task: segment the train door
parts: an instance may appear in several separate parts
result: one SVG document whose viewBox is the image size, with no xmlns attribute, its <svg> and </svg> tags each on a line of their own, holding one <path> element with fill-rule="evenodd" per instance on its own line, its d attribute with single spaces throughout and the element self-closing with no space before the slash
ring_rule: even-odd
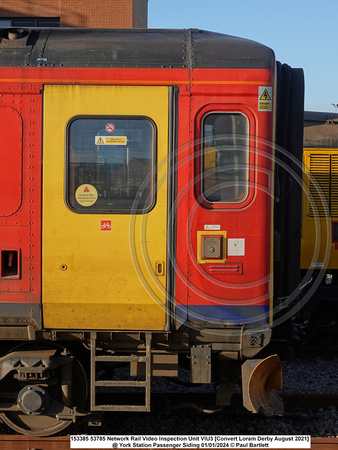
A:
<svg viewBox="0 0 338 450">
<path fill-rule="evenodd" d="M 271 162 L 271 148 L 264 143 L 271 141 L 272 110 L 258 116 L 253 112 L 257 107 L 254 102 L 260 87 L 247 86 L 232 104 L 212 102 L 213 98 L 195 97 L 195 109 L 191 111 L 191 122 L 195 124 L 196 142 L 189 150 L 190 154 L 180 160 L 178 166 L 182 176 L 178 178 L 177 240 L 189 249 L 187 255 L 177 255 L 177 266 L 181 276 L 176 278 L 176 313 L 182 321 L 187 320 L 197 326 L 216 327 L 224 325 L 245 325 L 249 327 L 259 323 L 267 327 L 271 320 L 272 289 L 271 244 L 273 172 Z M 256 136 L 263 137 L 264 141 L 259 142 Z"/>
<path fill-rule="evenodd" d="M 44 326 L 49 328 L 131 330 L 164 330 L 166 321 L 167 167 L 169 87 L 93 86 L 55 86 L 45 86 L 44 93 L 43 226 L 43 314 Z"/>
</svg>

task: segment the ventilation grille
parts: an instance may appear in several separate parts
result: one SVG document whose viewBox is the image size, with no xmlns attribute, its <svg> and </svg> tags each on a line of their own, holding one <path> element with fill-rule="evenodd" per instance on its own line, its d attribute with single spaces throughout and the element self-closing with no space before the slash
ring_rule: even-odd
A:
<svg viewBox="0 0 338 450">
<path fill-rule="evenodd" d="M 310 192 L 312 199 L 309 206 L 309 217 L 317 217 L 338 216 L 338 155 L 334 154 L 312 153 L 310 156 L 310 171 L 311 175 L 310 186 Z"/>
<path fill-rule="evenodd" d="M 336 217 L 338 216 L 338 155 L 334 154 L 336 155 L 331 155 L 331 183 L 330 198 L 330 202 L 331 216 Z"/>
</svg>

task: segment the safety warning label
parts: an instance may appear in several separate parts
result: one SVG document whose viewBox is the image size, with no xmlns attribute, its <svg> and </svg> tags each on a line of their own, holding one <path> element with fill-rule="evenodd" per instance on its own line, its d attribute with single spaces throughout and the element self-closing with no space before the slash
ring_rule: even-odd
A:
<svg viewBox="0 0 338 450">
<path fill-rule="evenodd" d="M 91 206 L 96 203 L 96 202 L 98 198 L 98 193 L 95 187 L 89 184 L 84 184 L 80 186 L 79 186 L 76 191 L 75 196 L 76 199 L 79 204 L 86 207 Z"/>
<path fill-rule="evenodd" d="M 268 87 L 263 86 L 259 86 L 258 99 L 258 110 L 261 111 L 272 111 L 272 86 L 266 86 Z"/>
<path fill-rule="evenodd" d="M 127 137 L 125 136 L 95 136 L 95 145 L 127 145 Z"/>
</svg>

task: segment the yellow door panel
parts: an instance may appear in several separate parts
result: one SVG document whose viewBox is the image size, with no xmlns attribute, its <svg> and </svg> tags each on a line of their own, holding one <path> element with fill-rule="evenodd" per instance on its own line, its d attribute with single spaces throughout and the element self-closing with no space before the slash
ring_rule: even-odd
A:
<svg viewBox="0 0 338 450">
<path fill-rule="evenodd" d="M 130 330 L 164 330 L 166 318 L 166 272 L 167 185 L 168 105 L 168 87 L 45 86 L 44 95 L 43 229 L 43 310 L 44 326 L 48 328 Z"/>
</svg>

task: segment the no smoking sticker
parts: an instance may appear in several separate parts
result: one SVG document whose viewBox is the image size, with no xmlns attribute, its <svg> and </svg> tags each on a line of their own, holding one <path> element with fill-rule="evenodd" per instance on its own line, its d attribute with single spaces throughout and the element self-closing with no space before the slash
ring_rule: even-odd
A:
<svg viewBox="0 0 338 450">
<path fill-rule="evenodd" d="M 114 132 L 115 128 L 115 125 L 112 123 L 108 123 L 107 125 L 106 123 L 105 130 L 110 133 Z"/>
</svg>

